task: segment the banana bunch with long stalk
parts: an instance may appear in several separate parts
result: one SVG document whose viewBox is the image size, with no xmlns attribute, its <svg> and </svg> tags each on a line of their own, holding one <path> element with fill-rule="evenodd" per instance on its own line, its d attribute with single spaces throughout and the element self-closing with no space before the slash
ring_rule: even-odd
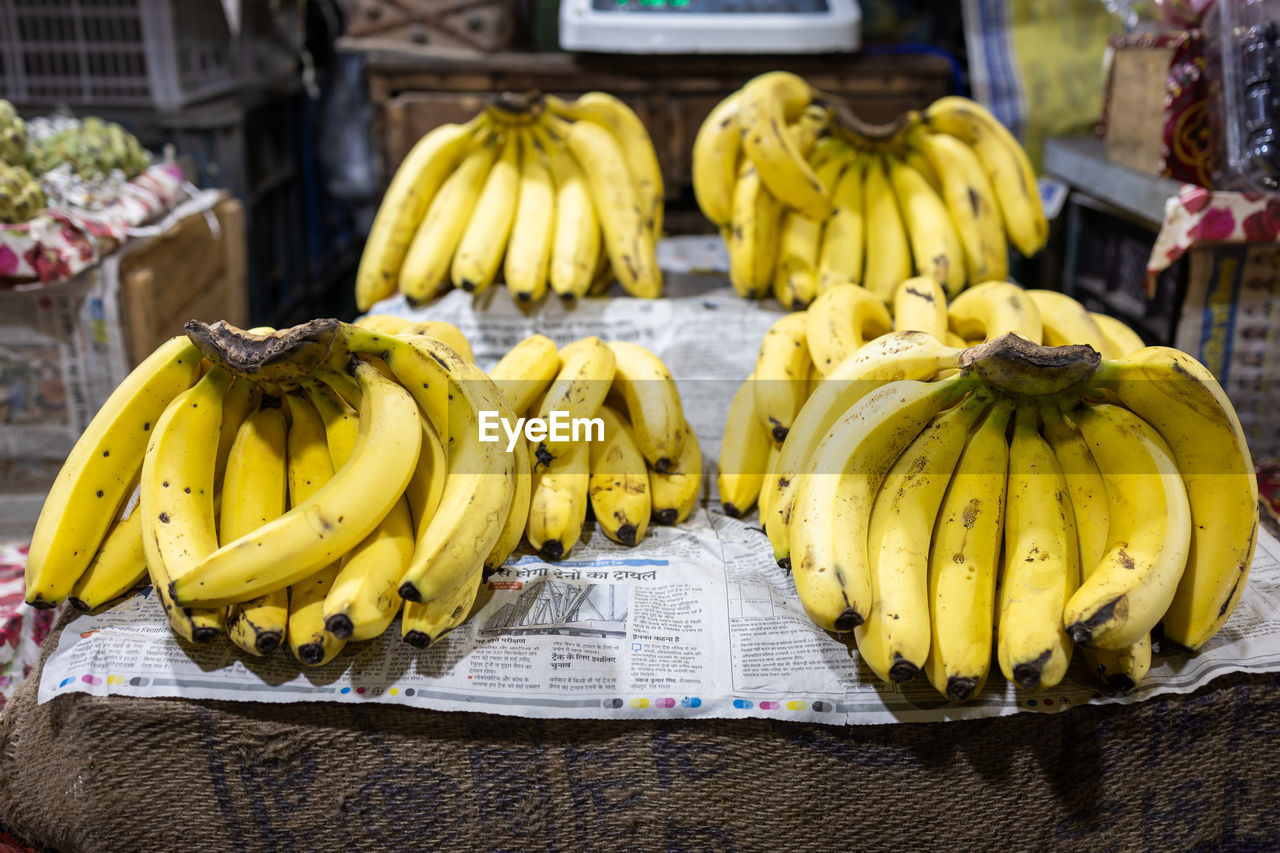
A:
<svg viewBox="0 0 1280 853">
<path fill-rule="evenodd" d="M 738 518 L 749 513 L 758 500 L 762 507 L 778 498 L 772 514 L 760 513 L 767 531 L 775 515 L 790 515 L 792 493 L 777 483 L 787 483 L 798 470 L 799 462 L 830 423 L 803 418 L 810 397 L 818 397 L 819 405 L 809 411 L 827 410 L 840 389 L 840 402 L 848 406 L 847 381 L 877 377 L 874 359 L 867 364 L 849 358 L 860 351 L 881 352 L 876 346 L 899 347 L 902 339 L 889 333 L 920 332 L 955 350 L 1013 333 L 1030 342 L 1052 345 L 1087 344 L 1107 358 L 1115 358 L 1145 346 L 1140 336 L 1119 320 L 1089 310 L 1069 295 L 1047 290 L 1027 290 L 1008 282 L 987 282 L 969 289 L 949 302 L 943 286 L 929 276 L 916 276 L 897 283 L 889 306 L 867 288 L 826 275 L 829 281 L 807 309 L 780 316 L 761 341 L 752 377 L 739 389 L 727 417 L 719 469 L 719 489 L 725 512 Z M 785 549 L 785 536 L 776 545 Z"/>
<path fill-rule="evenodd" d="M 1236 413 L 1207 368 L 1176 349 L 1149 346 L 1103 356 L 1090 345 L 1037 345 L 1013 333 L 961 349 L 916 331 L 884 335 L 846 357 L 805 402 L 759 486 L 760 518 L 780 563 L 791 570 L 802 606 L 816 625 L 831 632 L 854 634 L 861 660 L 882 680 L 904 684 L 922 674 L 951 701 L 964 702 L 982 690 L 994 660 L 1005 678 L 1026 692 L 1050 688 L 1061 680 L 1077 647 L 1089 668 L 1112 688 L 1132 688 L 1151 667 L 1152 631 L 1195 651 L 1221 628 L 1240 599 L 1251 564 L 1257 528 L 1256 478 Z M 758 454 L 771 442 L 763 427 L 753 427 Z M 754 424 L 748 404 L 738 400 L 738 416 Z"/>
<path fill-rule="evenodd" d="M 721 229 L 729 250 L 731 282 L 745 299 L 772 295 L 791 311 L 804 309 L 834 280 L 860 284 L 888 304 L 898 283 L 911 276 L 929 276 L 953 298 L 968 285 L 1008 278 L 1008 244 L 1027 256 L 1036 254 L 1047 242 L 1048 227 L 1030 162 L 1012 134 L 984 107 L 966 98 L 949 96 L 886 125 L 867 125 L 839 102 L 789 71 L 760 74 L 715 107 L 698 130 L 691 155 L 695 197 L 705 216 Z"/>
<path fill-rule="evenodd" d="M 468 123 L 440 125 L 416 143 L 394 174 L 374 221 L 356 275 L 356 303 L 365 312 L 376 302 L 400 292 L 412 303 L 423 303 L 454 287 L 478 294 L 501 280 L 519 303 L 533 305 L 552 291 L 566 302 L 604 291 L 615 278 L 629 295 L 650 298 L 661 295 L 661 274 L 656 261 L 656 241 L 662 227 L 663 183 L 654 147 L 641 120 L 622 100 L 605 92 L 589 92 L 572 101 L 534 93 L 500 95 Z"/>
<path fill-rule="evenodd" d="M 528 439 L 532 476 L 524 535 L 530 547 L 546 560 L 562 560 L 594 528 L 587 525 L 592 515 L 604 536 L 621 545 L 633 547 L 643 539 L 650 523 L 674 525 L 684 522 L 699 505 L 702 492 L 702 460 L 697 438 L 686 421 L 677 386 L 663 362 L 650 350 L 630 342 L 606 342 L 595 336 L 579 339 L 559 348 L 546 336 L 533 335 L 516 344 L 489 372 L 519 417 L 539 418 L 551 427 Z M 562 414 L 562 428 L 557 432 L 553 412 Z"/>
</svg>

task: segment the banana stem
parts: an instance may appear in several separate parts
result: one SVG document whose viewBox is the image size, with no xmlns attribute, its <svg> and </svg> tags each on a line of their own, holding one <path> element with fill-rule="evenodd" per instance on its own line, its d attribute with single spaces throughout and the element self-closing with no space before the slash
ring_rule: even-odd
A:
<svg viewBox="0 0 1280 853">
<path fill-rule="evenodd" d="M 316 368 L 330 360 L 344 325 L 338 319 L 327 318 L 314 320 L 287 329 L 265 334 L 249 332 L 222 321 L 209 324 L 194 320 L 183 326 L 189 339 L 206 358 L 236 375 L 257 383 L 283 383 L 296 382 L 311 374 Z"/>
<path fill-rule="evenodd" d="M 968 348 L 960 354 L 961 368 L 970 368 L 997 388 L 1017 394 L 1032 396 L 1058 394 L 1088 380 L 1098 368 L 1102 357 L 1088 344 L 1051 347 L 1033 343 L 1013 333 L 1008 333 L 1000 338 Z"/>
<path fill-rule="evenodd" d="M 867 142 L 879 145 L 892 143 L 922 121 L 921 114 L 914 110 L 904 113 L 891 122 L 884 124 L 873 124 L 858 117 L 846 103 L 832 96 L 821 94 L 815 102 L 820 104 L 830 112 L 833 122 L 833 126 L 844 134 L 851 137 L 853 142 Z"/>
</svg>

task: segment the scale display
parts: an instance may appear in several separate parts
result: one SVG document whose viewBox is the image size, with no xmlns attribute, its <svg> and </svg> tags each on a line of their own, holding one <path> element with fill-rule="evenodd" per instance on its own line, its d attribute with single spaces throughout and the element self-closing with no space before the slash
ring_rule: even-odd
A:
<svg viewBox="0 0 1280 853">
<path fill-rule="evenodd" d="M 789 54 L 849 52 L 859 48 L 861 12 L 856 0 L 562 0 L 560 7 L 560 45 L 565 50 L 585 52 L 639 54 L 729 54 L 752 53 Z"/>
</svg>

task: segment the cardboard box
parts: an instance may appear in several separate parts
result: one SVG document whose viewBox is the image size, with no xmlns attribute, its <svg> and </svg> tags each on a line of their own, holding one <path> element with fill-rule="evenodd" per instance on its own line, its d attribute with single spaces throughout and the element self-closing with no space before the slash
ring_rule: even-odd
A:
<svg viewBox="0 0 1280 853">
<path fill-rule="evenodd" d="M 1211 183 L 1211 160 L 1205 68 L 1204 39 L 1198 30 L 1180 32 L 1121 36 L 1110 40 L 1111 53 L 1099 132 L 1105 139 L 1106 158 L 1146 173 L 1210 187 Z"/>
</svg>

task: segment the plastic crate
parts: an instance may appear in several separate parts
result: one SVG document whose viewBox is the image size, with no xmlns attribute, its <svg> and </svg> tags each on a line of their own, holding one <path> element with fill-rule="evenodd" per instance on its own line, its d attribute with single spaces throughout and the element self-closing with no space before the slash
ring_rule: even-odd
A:
<svg viewBox="0 0 1280 853">
<path fill-rule="evenodd" d="M 245 49 L 242 39 L 233 39 L 221 4 L 215 0 L 0 0 L 0 96 L 19 104 L 65 104 L 71 106 L 146 106 L 168 111 L 236 89 L 244 70 L 237 67 Z"/>
</svg>

